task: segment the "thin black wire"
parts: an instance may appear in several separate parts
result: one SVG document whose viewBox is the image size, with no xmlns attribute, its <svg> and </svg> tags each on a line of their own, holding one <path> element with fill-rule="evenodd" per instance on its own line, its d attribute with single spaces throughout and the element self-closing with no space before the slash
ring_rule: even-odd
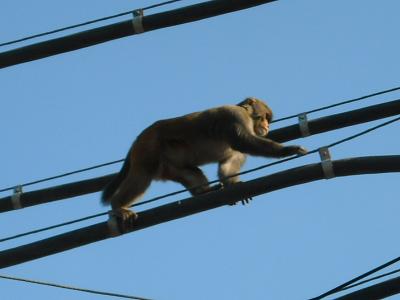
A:
<svg viewBox="0 0 400 300">
<path fill-rule="evenodd" d="M 141 297 L 128 295 L 113 293 L 100 291 L 81 288 L 76 287 L 68 286 L 52 283 L 40 281 L 27 279 L 8 276 L 4 275 L 0 275 L 0 278 L 5 279 L 17 281 L 30 283 L 47 286 L 65 289 L 83 292 L 100 295 L 107 296 L 122 298 L 128 299 L 143 300 L 150 300 L 149 298 L 145 298 Z"/>
<path fill-rule="evenodd" d="M 39 229 L 8 237 L 0 239 L 0 242 L 4 242 L 36 233 L 43 232 L 49 230 L 84 221 L 98 217 L 107 215 L 109 212 L 104 212 L 93 215 L 59 224 Z M 219 182 L 223 179 L 227 179 L 233 177 L 242 175 L 257 171 L 262 169 L 276 165 L 302 157 L 318 152 L 321 147 L 319 147 L 303 155 L 298 155 L 283 159 L 270 163 L 254 168 L 216 180 L 210 181 L 208 183 L 204 184 L 194 187 L 195 188 L 201 187 L 207 185 Z M 329 148 L 333 147 L 361 136 L 380 128 L 400 120 L 400 116 L 391 120 L 387 121 L 356 134 L 343 139 L 325 146 L 323 147 Z M 142 202 L 131 205 L 130 207 L 134 207 L 142 205 L 151 203 L 156 201 L 162 199 L 185 192 L 189 191 L 188 189 L 184 189 L 178 191 L 159 196 Z"/>
<path fill-rule="evenodd" d="M 400 89 L 400 87 L 397 87 L 393 88 L 378 92 L 367 95 L 352 99 L 344 101 L 334 104 L 315 109 L 308 111 L 307 111 L 302 114 L 308 114 L 325 110 L 335 107 L 343 105 L 362 100 L 372 97 L 395 91 Z M 278 119 L 272 121 L 271 123 L 279 122 L 285 120 L 291 119 L 299 116 L 299 114 L 294 114 L 296 115 L 292 115 Z"/>
<path fill-rule="evenodd" d="M 386 273 L 385 273 L 381 275 L 370 278 L 366 280 L 361 281 L 352 285 L 350 285 L 341 289 L 341 291 L 347 290 L 364 284 L 372 281 L 386 277 L 400 272 L 400 269 L 396 269 L 396 270 Z"/>
<path fill-rule="evenodd" d="M 97 165 L 92 167 L 82 169 L 75 171 L 62 174 L 55 176 L 42 179 L 30 182 L 23 184 L 17 185 L 23 187 L 51 180 L 79 173 L 90 170 L 122 162 L 125 160 L 123 158 L 118 160 L 114 161 Z M 363 96 L 358 98 L 353 99 L 337 103 L 332 105 L 319 108 L 305 112 L 307 114 L 323 110 L 337 106 L 346 104 L 352 102 L 387 93 L 398 90 L 400 89 L 400 87 L 396 87 L 390 89 Z M 295 114 L 297 115 L 293 115 L 275 120 L 272 122 L 277 122 L 285 120 L 296 117 L 300 114 Z M 12 186 L 6 188 L 0 189 L 0 192 L 4 192 L 6 191 L 13 190 L 16 186 Z"/>
<path fill-rule="evenodd" d="M 324 298 L 335 293 L 339 292 L 343 290 L 347 287 L 361 280 L 362 279 L 367 277 L 374 273 L 375 273 L 383 269 L 400 261 L 400 257 L 398 257 L 394 259 L 375 268 L 367 272 L 348 281 L 324 293 L 319 296 L 309 299 L 312 300 L 319 300 Z"/>
<path fill-rule="evenodd" d="M 132 10 L 124 12 L 110 16 L 92 20 L 74 25 L 69 26 L 50 31 L 38 34 L 33 35 L 15 40 L 7 42 L 2 43 L 1 42 L 0 47 L 9 45 L 36 38 L 56 33 L 76 28 L 88 25 L 95 23 L 100 22 L 119 17 L 131 14 L 137 11 L 143 10 L 142 11 L 162 6 L 176 2 L 182 1 L 184 0 L 170 0 L 172 1 L 168 1 L 152 5 L 139 9 Z"/>
<path fill-rule="evenodd" d="M 30 182 L 20 185 L 18 186 L 24 187 L 52 180 L 64 177 L 83 172 L 103 167 L 114 164 L 119 163 L 124 161 L 124 159 L 119 159 L 121 160 L 118 160 L 106 163 L 100 164 L 94 166 L 81 169 L 75 171 L 69 172 L 54 176 L 34 181 Z M 11 187 L 8 187 L 0 190 L 0 192 L 11 190 L 15 188 L 15 186 Z"/>
</svg>

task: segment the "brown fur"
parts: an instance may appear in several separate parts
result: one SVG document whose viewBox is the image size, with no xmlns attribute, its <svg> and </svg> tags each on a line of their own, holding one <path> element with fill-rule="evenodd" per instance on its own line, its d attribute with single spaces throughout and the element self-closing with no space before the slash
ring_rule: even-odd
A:
<svg viewBox="0 0 400 300">
<path fill-rule="evenodd" d="M 272 110 L 262 101 L 255 98 L 248 98 L 234 106 L 224 106 L 190 114 L 176 118 L 158 121 L 147 128 L 137 137 L 130 150 L 120 173 L 106 188 L 103 193 L 103 202 L 110 202 L 114 210 L 121 209 L 125 211 L 130 205 L 141 197 L 149 186 L 152 180 L 170 180 L 181 183 L 195 195 L 209 191 L 206 177 L 198 167 L 205 164 L 215 162 L 219 163 L 218 175 L 224 185 L 231 184 L 239 181 L 238 176 L 227 179 L 223 177 L 238 173 L 245 160 L 247 154 L 268 157 L 282 157 L 297 154 L 305 154 L 306 150 L 299 146 L 286 146 L 265 138 L 269 130 L 269 124 L 272 119 Z"/>
</svg>

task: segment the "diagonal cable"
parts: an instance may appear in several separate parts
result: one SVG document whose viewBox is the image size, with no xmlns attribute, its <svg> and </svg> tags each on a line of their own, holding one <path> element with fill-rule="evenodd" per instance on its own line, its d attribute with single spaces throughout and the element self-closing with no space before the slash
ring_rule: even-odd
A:
<svg viewBox="0 0 400 300">
<path fill-rule="evenodd" d="M 356 287 L 372 281 L 386 277 L 400 272 L 400 269 L 396 269 L 396 270 L 379 275 L 362 281 L 356 283 L 345 287 L 340 290 L 341 291 L 342 291 Z"/>
<path fill-rule="evenodd" d="M 184 0 L 170 0 L 172 1 L 168 1 L 152 5 L 139 9 L 132 10 L 116 14 L 109 16 L 96 19 L 81 23 L 61 28 L 41 33 L 14 40 L 7 42 L 1 43 L 0 46 L 1 47 L 14 44 L 32 39 L 49 35 L 68 30 L 73 29 L 92 24 L 104 21 L 123 16 L 132 14 L 133 13 L 137 11 L 142 11 L 158 7 L 176 2 L 182 1 Z"/>
<path fill-rule="evenodd" d="M 324 298 L 335 293 L 339 292 L 343 290 L 347 287 L 379 271 L 383 269 L 400 261 L 400 257 L 398 257 L 381 265 L 369 271 L 350 280 L 326 292 L 316 297 L 309 299 L 312 300 L 319 300 Z"/>
<path fill-rule="evenodd" d="M 82 288 L 63 285 L 52 283 L 41 281 L 27 279 L 3 275 L 0 275 L 0 278 L 10 280 L 29 283 L 59 288 L 71 290 L 88 293 L 100 295 L 107 296 L 122 298 L 128 299 L 143 300 L 149 300 L 151 299 L 135 296 L 127 295 L 108 292 L 101 291 Z"/>
<path fill-rule="evenodd" d="M 304 114 L 308 114 L 325 110 L 335 107 L 359 101 L 369 98 L 388 93 L 400 90 L 400 87 L 396 87 L 394 88 L 393 88 L 374 93 L 363 96 L 356 98 L 336 103 L 331 105 L 325 106 L 311 110 L 301 113 Z M 298 115 L 300 114 L 296 114 L 288 116 L 279 119 L 273 120 L 272 123 L 278 122 L 286 120 L 300 116 Z"/>
<path fill-rule="evenodd" d="M 108 162 L 85 168 L 74 171 L 69 172 L 46 178 L 22 184 L 21 187 L 25 187 L 27 186 L 36 184 L 52 180 L 68 176 L 95 169 L 103 167 L 122 162 L 125 160 L 123 159 L 119 159 L 119 160 Z M 11 190 L 15 188 L 15 186 L 13 187 L 9 187 L 1 189 L 0 192 Z"/>
</svg>

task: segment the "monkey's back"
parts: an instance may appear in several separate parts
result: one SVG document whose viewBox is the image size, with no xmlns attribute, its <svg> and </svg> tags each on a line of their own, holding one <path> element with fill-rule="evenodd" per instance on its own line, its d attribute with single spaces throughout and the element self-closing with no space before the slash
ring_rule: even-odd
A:
<svg viewBox="0 0 400 300">
<path fill-rule="evenodd" d="M 193 113 L 176 118 L 161 120 L 156 122 L 142 132 L 138 137 L 133 147 L 133 152 L 141 153 L 147 149 L 148 153 L 146 153 L 147 161 L 168 161 L 180 167 L 189 166 L 196 166 L 214 162 L 222 161 L 226 158 L 231 156 L 234 150 L 230 146 L 228 128 L 237 122 L 243 123 L 247 121 L 243 115 L 242 108 L 235 106 L 223 106 L 204 111 Z"/>
<path fill-rule="evenodd" d="M 249 119 L 243 111 L 243 108 L 236 106 L 229 106 L 227 105 L 189 114 L 179 117 L 161 120 L 156 122 L 148 128 L 159 132 L 160 138 L 192 140 L 200 138 L 219 139 L 217 140 L 226 139 L 227 127 L 236 123 L 240 123 L 242 124 L 249 123 Z M 248 124 L 249 129 L 251 129 L 251 124 Z"/>
</svg>

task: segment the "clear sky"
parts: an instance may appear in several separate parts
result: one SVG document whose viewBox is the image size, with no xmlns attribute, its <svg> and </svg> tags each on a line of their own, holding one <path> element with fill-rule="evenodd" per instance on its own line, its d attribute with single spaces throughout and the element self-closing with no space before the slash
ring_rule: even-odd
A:
<svg viewBox="0 0 400 300">
<path fill-rule="evenodd" d="M 202 21 L 155 31 L 0 70 L 1 119 L 0 188 L 20 184 L 124 157 L 133 139 L 147 126 L 156 120 L 227 104 L 235 104 L 247 96 L 254 96 L 267 100 L 278 118 L 393 87 L 399 86 L 400 46 L 398 37 L 400 1 L 344 0 L 329 1 L 307 0 L 282 0 L 270 4 Z M 399 226 L 398 173 L 337 178 L 289 188 L 256 197 L 249 206 L 224 207 L 1 270 L 0 274 L 159 299 L 306 299 L 319 294 L 400 254 L 397 235 Z M 18 38 L 156 3 L 156 1 L 106 1 L 102 0 L 72 1 L 37 1 L 3 0 L 0 4 L 0 43 Z M 99 203 L 100 193 L 0 214 L 0 238 L 106 211 Z M 396 123 L 357 139 L 332 149 L 333 159 L 399 153 L 399 124 Z M 1 299 L 101 299 L 105 297 L 9 281 L 0 279 Z M 382 120 L 290 142 L 312 149 L 366 129 Z M 28 191 L 116 172 L 120 165 L 109 167 L 29 187 Z M 1 249 L 5 249 L 106 220 L 99 218 L 92 221 L 0 244 Z M 311 155 L 299 160 L 244 176 L 244 181 L 296 166 L 318 162 L 318 155 Z M 310 116 L 309 119 L 399 98 L 400 92 L 387 95 Z M 176 183 L 153 183 L 144 199 L 181 189 Z M 274 160 L 261 158 L 249 158 L 245 170 Z M 212 165 L 205 168 L 210 179 L 216 179 L 216 167 Z M 297 122 L 275 123 L 273 129 Z M 187 198 L 186 194 L 157 203 Z M 145 13 L 150 14 L 175 7 L 170 6 Z M 180 6 L 196 2 L 182 1 Z"/>
</svg>

